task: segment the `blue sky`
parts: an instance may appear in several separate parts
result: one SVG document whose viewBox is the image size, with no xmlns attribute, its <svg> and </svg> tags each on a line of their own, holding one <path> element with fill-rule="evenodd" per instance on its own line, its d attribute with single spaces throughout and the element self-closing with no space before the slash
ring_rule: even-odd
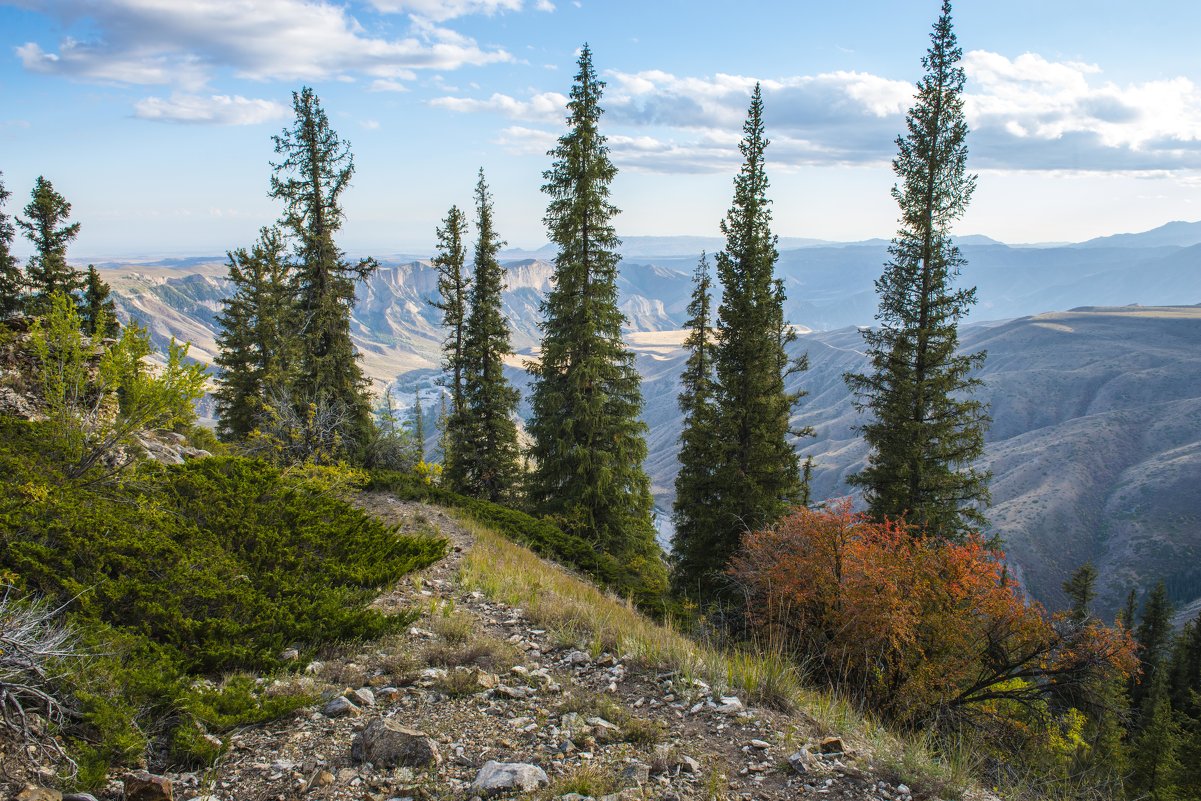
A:
<svg viewBox="0 0 1201 801">
<path fill-rule="evenodd" d="M 83 229 L 72 254 L 87 257 L 210 254 L 247 244 L 280 210 L 267 196 L 272 135 L 289 122 L 291 90 L 313 85 L 338 132 L 352 143 L 358 173 L 345 198 L 347 219 L 340 243 L 355 254 L 428 251 L 436 224 L 452 203 L 469 206 L 476 169 L 484 167 L 496 199 L 498 230 L 515 247 L 543 245 L 541 173 L 549 164 L 545 152 L 559 133 L 578 46 L 588 40 L 607 86 L 604 123 L 620 173 L 612 189 L 625 235 L 714 235 L 729 203 L 741 123 L 753 81 L 763 81 L 777 234 L 843 240 L 892 235 L 896 217 L 889 163 L 939 4 L 933 0 L 857 0 L 852 3 L 577 0 L 0 0 L 0 169 L 11 192 L 8 213 L 19 212 L 37 175 L 44 174 L 71 202 Z M 973 204 L 957 230 L 1018 242 L 1071 240 L 1201 218 L 1201 62 L 1195 44 L 1201 3 L 1148 0 L 1137 5 L 1113 0 L 962 0 L 955 9 L 956 30 L 966 54 L 970 165 L 980 176 Z"/>
</svg>

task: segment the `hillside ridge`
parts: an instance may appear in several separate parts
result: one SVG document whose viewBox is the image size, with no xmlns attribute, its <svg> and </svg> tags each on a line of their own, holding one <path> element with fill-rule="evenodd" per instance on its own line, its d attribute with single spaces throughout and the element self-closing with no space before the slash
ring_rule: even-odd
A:
<svg viewBox="0 0 1201 801">
<path fill-rule="evenodd" d="M 373 605 L 388 614 L 417 606 L 424 613 L 405 633 L 355 646 L 327 646 L 315 661 L 274 679 L 266 692 L 318 694 L 322 700 L 281 720 L 237 731 L 228 738 L 228 750 L 210 770 L 164 773 L 177 798 L 252 801 L 281 798 L 332 799 L 470 799 L 490 796 L 478 781 L 489 762 L 531 766 L 530 797 L 540 799 L 745 799 L 846 798 L 897 801 L 935 797 L 942 787 L 922 786 L 897 770 L 897 762 L 882 759 L 855 725 L 837 731 L 837 714 L 819 721 L 816 708 L 790 714 L 753 704 L 695 677 L 658 666 L 599 639 L 595 632 L 558 627 L 475 586 L 468 561 L 479 535 L 444 510 L 374 492 L 358 497 L 358 506 L 399 529 L 432 526 L 454 545 L 446 557 L 385 591 Z M 370 739 L 384 729 L 410 737 L 406 758 L 387 754 Z M 115 776 L 99 799 L 116 801 L 131 779 Z M 549 563 L 540 563 L 560 580 L 577 581 Z M 965 798 L 992 798 L 973 789 Z M 495 792 L 527 795 L 519 787 Z"/>
</svg>

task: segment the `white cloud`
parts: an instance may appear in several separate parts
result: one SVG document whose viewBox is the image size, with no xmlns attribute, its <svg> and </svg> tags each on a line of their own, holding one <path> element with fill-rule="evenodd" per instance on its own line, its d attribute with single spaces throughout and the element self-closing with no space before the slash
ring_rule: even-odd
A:
<svg viewBox="0 0 1201 801">
<path fill-rule="evenodd" d="M 1188 77 L 1180 77 L 1123 85 L 1104 80 L 1100 66 L 1069 61 L 1056 62 L 1030 52 L 1013 58 L 984 50 L 966 54 L 965 110 L 970 127 L 970 166 L 975 169 L 1128 172 L 1201 169 L 1201 88 Z M 608 89 L 603 103 L 614 157 L 623 167 L 670 172 L 729 169 L 755 79 L 745 75 L 679 76 L 657 69 L 633 73 L 607 72 Z M 915 90 L 913 84 L 863 72 L 841 71 L 761 80 L 769 139 L 768 161 L 786 168 L 817 164 L 889 164 Z M 522 121 L 561 122 L 562 95 L 531 93 L 526 99 L 496 93 L 487 99 L 444 97 L 431 102 L 461 112 L 492 112 Z M 655 146 L 641 137 L 653 131 Z"/>
<path fill-rule="evenodd" d="M 479 15 L 492 16 L 500 13 L 521 11 L 525 5 L 524 0 L 370 0 L 372 6 L 379 11 L 387 13 L 406 13 L 429 20 L 439 22 L 470 15 Z M 551 0 L 534 0 L 532 7 L 539 12 L 554 12 L 555 6 Z"/>
<path fill-rule="evenodd" d="M 562 121 L 566 113 L 567 96 L 554 92 L 545 92 L 530 96 L 529 100 L 521 101 L 507 95 L 496 93 L 485 100 L 445 96 L 429 101 L 433 106 L 463 113 L 474 112 L 487 112 L 498 113 L 514 119 L 550 122 Z"/>
<path fill-rule="evenodd" d="M 371 0 L 371 4 L 378 10 L 387 13 L 408 13 L 438 22 L 464 16 L 481 14 L 489 16 L 508 11 L 513 12 L 522 10 L 523 0 Z"/>
<path fill-rule="evenodd" d="M 514 155 L 543 155 L 556 145 L 557 135 L 550 132 L 518 126 L 512 126 L 502 130 L 495 142 L 503 147 L 510 153 Z"/>
<path fill-rule="evenodd" d="M 1185 77 L 1122 85 L 1094 80 L 1103 71 L 1095 65 L 1067 62 L 1051 62 L 1030 52 L 1012 59 L 982 50 L 966 54 L 964 64 L 969 80 L 965 106 L 982 161 L 989 166 L 1136 171 L 1201 166 L 1201 88 Z"/>
<path fill-rule="evenodd" d="M 287 118 L 292 111 L 286 106 L 274 101 L 224 95 L 201 96 L 197 95 L 174 94 L 169 98 L 149 97 L 137 102 L 135 106 L 135 116 L 149 120 L 193 124 L 246 125 L 257 124 Z"/>
<path fill-rule="evenodd" d="M 400 39 L 370 35 L 342 4 L 326 0 L 148 0 L 45 0 L 38 9 L 56 14 L 68 23 L 88 19 L 97 32 L 95 41 L 62 40 L 56 52 L 48 52 L 36 43 L 26 43 L 16 50 L 26 69 L 80 79 L 135 84 L 169 84 L 195 90 L 221 68 L 231 69 L 241 77 L 259 80 L 304 80 L 362 74 L 390 80 L 416 69 L 447 69 L 513 60 L 504 49 L 483 49 L 471 39 L 427 21 L 415 24 L 413 34 Z"/>
<path fill-rule="evenodd" d="M 410 90 L 406 85 L 398 81 L 389 79 L 376 79 L 370 85 L 369 90 L 373 92 L 406 92 Z"/>
</svg>

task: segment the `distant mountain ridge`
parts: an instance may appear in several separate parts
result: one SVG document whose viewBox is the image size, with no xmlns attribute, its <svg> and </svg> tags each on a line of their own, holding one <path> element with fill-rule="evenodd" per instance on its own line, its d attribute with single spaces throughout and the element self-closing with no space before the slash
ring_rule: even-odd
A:
<svg viewBox="0 0 1201 801">
<path fill-rule="evenodd" d="M 992 521 L 1007 540 L 1017 569 L 1033 595 L 1056 607 L 1063 573 L 1090 558 L 1102 568 L 1101 605 L 1109 611 L 1126 587 L 1167 570 L 1176 600 L 1201 606 L 1200 578 L 1183 569 L 1201 558 L 1189 526 L 1197 527 L 1201 412 L 1199 368 L 1201 319 L 1195 309 L 1169 313 L 1153 307 L 1201 303 L 1201 244 L 1163 244 L 1165 235 L 1185 243 L 1201 223 L 1181 223 L 1115 241 L 1048 247 L 1012 247 L 972 235 L 959 240 L 967 261 L 962 280 L 977 286 L 978 302 L 963 333 L 964 348 L 988 347 L 984 377 L 994 416 L 986 457 L 994 469 Z M 841 374 L 861 365 L 862 339 L 855 326 L 872 324 L 876 308 L 874 281 L 887 257 L 887 243 L 812 245 L 782 251 L 778 271 L 787 291 L 787 318 L 807 333 L 797 345 L 809 350 L 813 368 L 797 380 L 808 393 L 797 422 L 816 425 L 820 437 L 803 448 L 817 458 L 815 497 L 846 493 L 845 478 L 865 456 Z M 650 471 L 660 512 L 669 511 L 679 425 L 676 392 L 682 353 L 679 348 L 697 254 L 625 259 L 620 266 L 619 303 L 629 322 L 627 333 L 643 378 Z M 442 334 L 438 312 L 428 302 L 436 291 L 436 274 L 426 260 L 388 261 L 360 287 L 351 330 L 366 372 L 376 386 L 430 387 L 436 374 Z M 122 265 L 105 269 L 122 315 L 145 323 L 159 346 L 172 336 L 193 342 L 192 355 L 210 363 L 215 354 L 216 316 L 228 288 L 222 259 L 195 258 Z M 541 304 L 554 269 L 547 255 L 506 261 L 505 311 L 514 331 L 509 376 L 523 388 L 529 381 L 521 366 L 538 345 Z M 653 247 L 676 249 L 678 237 L 654 238 Z"/>
</svg>

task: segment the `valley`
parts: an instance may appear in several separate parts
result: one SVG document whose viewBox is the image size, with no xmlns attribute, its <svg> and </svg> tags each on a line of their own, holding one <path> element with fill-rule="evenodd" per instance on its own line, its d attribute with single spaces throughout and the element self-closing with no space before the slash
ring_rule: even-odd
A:
<svg viewBox="0 0 1201 801">
<path fill-rule="evenodd" d="M 1163 577 L 1176 608 L 1195 614 L 1201 600 L 1201 508 L 1194 489 L 1201 484 L 1201 307 L 1159 305 L 1201 298 L 1201 224 L 1171 224 L 1155 231 L 1069 246 L 1013 248 L 982 237 L 965 237 L 966 277 L 977 283 L 979 302 L 960 335 L 965 351 L 988 350 L 981 394 L 994 415 L 984 462 L 994 472 L 989 518 L 1027 592 L 1055 610 L 1065 603 L 1059 584 L 1077 566 L 1091 560 L 1100 570 L 1098 605 L 1107 618 L 1113 616 L 1129 589 Z M 862 467 L 867 452 L 853 429 L 858 421 L 841 375 L 862 368 L 861 336 L 855 326 L 871 324 L 876 299 L 870 283 L 887 255 L 884 242 L 849 244 L 812 243 L 782 251 L 779 266 L 789 297 L 786 308 L 800 335 L 794 347 L 809 354 L 811 369 L 791 380 L 809 394 L 796 409 L 795 423 L 814 426 L 817 436 L 798 446 L 814 459 L 814 498 L 847 495 L 846 476 Z M 651 475 L 662 540 L 668 540 L 680 421 L 676 401 L 691 270 L 698 256 L 669 253 L 714 244 L 691 238 L 630 238 L 621 270 L 619 302 L 629 321 L 627 339 L 642 375 Z M 390 384 L 404 409 L 421 389 L 427 414 L 434 415 L 440 330 L 438 312 L 427 301 L 436 293 L 436 276 L 426 260 L 388 260 L 360 289 L 351 329 L 367 375 L 380 390 Z M 215 351 L 215 315 L 227 290 L 221 259 L 105 265 L 122 314 L 146 324 L 160 348 L 171 336 L 191 341 L 193 357 L 210 362 Z M 533 355 L 539 338 L 539 304 L 550 283 L 548 253 L 512 252 L 506 266 L 505 312 L 513 329 L 514 356 L 509 360 L 508 377 L 526 394 L 529 379 L 520 365 Z M 430 450 L 436 447 L 436 435 L 428 425 Z"/>
</svg>

